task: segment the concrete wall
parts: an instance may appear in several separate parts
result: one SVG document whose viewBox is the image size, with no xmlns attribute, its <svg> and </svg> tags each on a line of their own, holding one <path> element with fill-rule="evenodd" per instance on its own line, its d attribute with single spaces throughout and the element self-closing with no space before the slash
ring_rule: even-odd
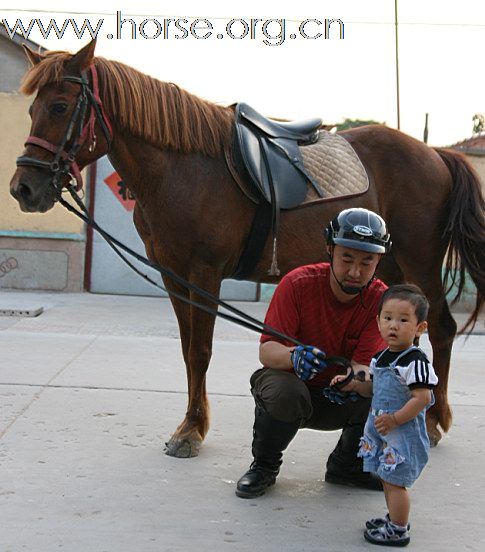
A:
<svg viewBox="0 0 485 552">
<path fill-rule="evenodd" d="M 0 36 L 0 66 L 2 69 L 0 77 L 0 92 L 12 92 L 16 91 L 22 78 L 28 67 L 28 62 L 21 47 L 5 36 Z"/>
<path fill-rule="evenodd" d="M 485 150 L 483 155 L 471 154 L 467 154 L 468 159 L 478 174 L 480 178 L 482 186 L 482 192 L 485 197 Z"/>
<path fill-rule="evenodd" d="M 83 290 L 84 271 L 85 241 L 37 238 L 20 238 L 0 237 L 0 288 L 24 290 L 42 290 L 76 292 Z"/>
<path fill-rule="evenodd" d="M 81 291 L 84 273 L 85 234 L 82 222 L 59 206 L 44 214 L 28 214 L 21 212 L 16 201 L 10 196 L 9 182 L 16 169 L 15 159 L 23 152 L 25 139 L 29 134 L 31 121 L 27 111 L 34 98 L 25 98 L 17 92 L 21 79 L 27 68 L 27 63 L 21 47 L 8 39 L 0 36 L 0 111 L 1 130 L 0 135 L 0 288 L 61 290 L 68 291 Z"/>
<path fill-rule="evenodd" d="M 0 135 L 0 230 L 3 234 L 7 231 L 17 231 L 43 233 L 73 233 L 78 234 L 82 233 L 83 226 L 77 219 L 60 206 L 56 206 L 46 214 L 37 214 L 23 213 L 18 206 L 17 202 L 11 197 L 9 189 L 9 182 L 16 169 L 16 159 L 22 152 L 24 148 L 23 144 L 30 131 L 30 121 L 28 110 L 33 98 L 26 98 L 18 94 L 0 93 L 0 120 L 2 124 L 2 131 Z"/>
</svg>

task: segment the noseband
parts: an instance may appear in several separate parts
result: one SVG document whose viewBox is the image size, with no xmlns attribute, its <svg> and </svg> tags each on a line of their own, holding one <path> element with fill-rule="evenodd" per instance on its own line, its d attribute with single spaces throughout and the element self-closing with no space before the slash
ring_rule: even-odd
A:
<svg viewBox="0 0 485 552">
<path fill-rule="evenodd" d="M 112 127 L 104 111 L 99 94 L 98 79 L 96 70 L 93 63 L 90 67 L 92 82 L 92 89 L 90 88 L 86 72 L 82 72 L 80 77 L 65 75 L 62 80 L 79 84 L 81 88 L 77 101 L 61 143 L 57 146 L 41 138 L 34 136 L 29 136 L 24 144 L 37 146 L 54 154 L 54 159 L 50 162 L 40 160 L 33 157 L 25 156 L 18 157 L 16 162 L 17 166 L 34 167 L 51 172 L 53 176 L 52 183 L 57 193 L 58 198 L 62 191 L 61 178 L 66 175 L 70 175 L 77 181 L 76 191 L 81 190 L 83 184 L 80 170 L 75 158 L 88 137 L 90 153 L 95 149 L 97 139 L 94 129 L 96 121 L 98 121 L 106 138 L 109 152 L 111 147 L 112 137 Z M 66 151 L 66 145 L 74 135 L 74 139 L 68 151 Z M 86 115 L 90 106 L 89 116 Z"/>
</svg>

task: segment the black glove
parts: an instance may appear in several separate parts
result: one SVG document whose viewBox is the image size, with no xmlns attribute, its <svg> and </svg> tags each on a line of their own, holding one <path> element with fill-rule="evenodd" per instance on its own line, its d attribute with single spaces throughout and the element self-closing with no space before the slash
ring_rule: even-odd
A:
<svg viewBox="0 0 485 552">
<path fill-rule="evenodd" d="M 346 378 L 340 382 L 332 386 L 323 389 L 323 395 L 331 402 L 341 405 L 345 404 L 349 399 L 353 402 L 357 401 L 359 396 L 355 391 L 348 392 L 342 391 L 342 388 L 346 387 L 356 376 L 352 368 L 350 370 Z"/>
<path fill-rule="evenodd" d="M 356 392 L 345 392 L 336 390 L 335 387 L 331 386 L 323 389 L 323 395 L 331 402 L 335 403 L 339 405 L 343 405 L 345 403 L 349 400 L 353 402 L 357 401 L 359 396 Z"/>
<path fill-rule="evenodd" d="M 312 379 L 316 374 L 321 372 L 328 367 L 325 360 L 326 356 L 324 352 L 313 346 L 305 346 L 299 345 L 291 352 L 291 361 L 294 371 L 299 378 L 304 381 Z"/>
</svg>

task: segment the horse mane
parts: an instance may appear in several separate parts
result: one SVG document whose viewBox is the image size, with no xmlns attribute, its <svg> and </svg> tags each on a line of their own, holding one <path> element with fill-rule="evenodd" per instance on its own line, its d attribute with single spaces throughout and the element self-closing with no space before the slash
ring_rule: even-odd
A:
<svg viewBox="0 0 485 552">
<path fill-rule="evenodd" d="M 233 112 L 231 108 L 220 106 L 200 98 L 172 83 L 160 81 L 119 62 L 96 57 L 94 63 L 99 76 L 101 100 L 108 117 L 123 129 L 159 148 L 169 149 L 183 153 L 199 152 L 211 157 L 218 157 L 231 139 L 232 134 Z M 47 53 L 41 62 L 31 67 L 24 77 L 19 91 L 30 96 L 49 82 L 61 82 L 62 76 L 66 74 L 66 63 L 73 57 L 69 52 L 53 51 Z"/>
</svg>

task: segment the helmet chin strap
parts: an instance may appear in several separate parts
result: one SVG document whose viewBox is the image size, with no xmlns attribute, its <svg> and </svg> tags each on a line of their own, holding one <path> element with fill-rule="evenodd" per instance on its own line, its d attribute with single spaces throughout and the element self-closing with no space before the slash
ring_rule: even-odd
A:
<svg viewBox="0 0 485 552">
<path fill-rule="evenodd" d="M 352 295 L 356 295 L 362 292 L 370 283 L 370 282 L 364 286 L 346 286 L 341 283 L 337 278 L 334 271 L 333 266 L 333 260 L 331 256 L 331 258 L 330 267 L 335 280 L 340 288 L 345 294 Z M 373 277 L 371 280 L 372 281 Z"/>
<path fill-rule="evenodd" d="M 344 286 L 338 279 L 335 274 L 333 267 L 333 254 L 329 252 L 330 262 L 330 266 L 332 274 L 339 287 L 345 294 L 354 296 L 359 294 L 361 304 L 363 308 L 367 308 L 363 300 L 363 294 L 364 290 L 368 288 L 371 284 L 375 278 L 375 272 L 365 286 Z"/>
</svg>

